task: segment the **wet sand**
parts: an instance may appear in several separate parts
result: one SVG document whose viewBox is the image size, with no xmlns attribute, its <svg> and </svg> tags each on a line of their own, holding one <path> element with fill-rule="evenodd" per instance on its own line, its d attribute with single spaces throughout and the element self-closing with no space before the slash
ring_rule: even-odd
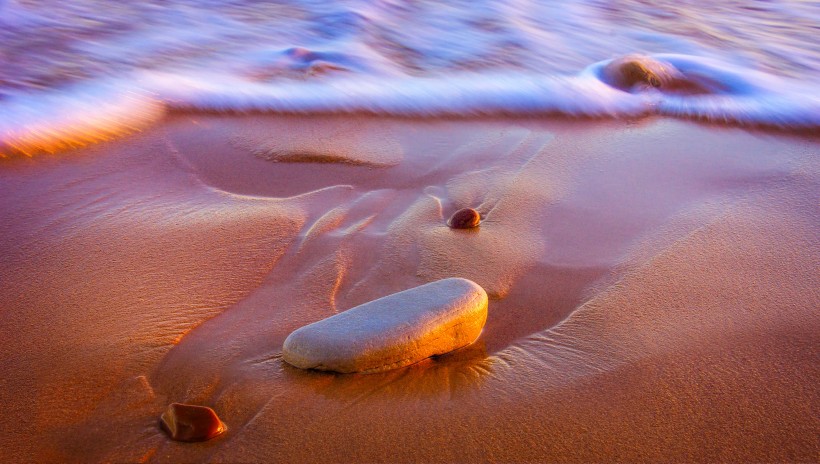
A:
<svg viewBox="0 0 820 464">
<path fill-rule="evenodd" d="M 820 454 L 816 438 L 820 430 L 820 279 L 819 139 L 704 125 L 661 118 L 636 121 L 500 120 L 417 120 L 361 117 L 231 116 L 176 114 L 134 136 L 54 155 L 0 159 L 0 336 L 4 341 L 0 398 L 6 414 L 0 429 L 0 458 L 7 462 L 206 462 L 815 461 Z M 367 375 L 341 375 L 297 370 L 281 361 L 282 342 L 293 329 L 382 296 L 449 276 L 477 281 L 490 295 L 488 322 L 479 340 L 470 347 L 396 371 Z M 159 414 L 173 401 L 212 406 L 229 429 L 222 436 L 200 444 L 171 442 L 158 427 Z M 445 220 L 463 206 L 477 209 L 485 219 L 477 230 L 451 230 Z"/>
</svg>

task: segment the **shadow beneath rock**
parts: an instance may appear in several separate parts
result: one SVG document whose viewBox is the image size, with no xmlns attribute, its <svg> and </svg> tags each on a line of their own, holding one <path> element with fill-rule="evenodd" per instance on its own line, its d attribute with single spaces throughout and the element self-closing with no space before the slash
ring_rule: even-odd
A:
<svg viewBox="0 0 820 464">
<path fill-rule="evenodd" d="M 425 359 L 415 364 L 386 372 L 366 374 L 357 373 L 347 374 L 295 368 L 280 360 L 285 380 L 300 389 L 317 393 L 328 399 L 359 402 L 367 398 L 392 400 L 417 398 L 452 397 L 466 395 L 480 387 L 486 377 L 492 376 L 492 361 L 488 358 L 484 340 L 480 339 L 470 345 L 446 354 Z"/>
</svg>

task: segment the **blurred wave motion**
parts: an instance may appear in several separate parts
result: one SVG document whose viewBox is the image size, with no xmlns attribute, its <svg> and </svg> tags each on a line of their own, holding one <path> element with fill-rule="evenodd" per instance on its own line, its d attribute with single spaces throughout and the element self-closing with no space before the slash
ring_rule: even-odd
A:
<svg viewBox="0 0 820 464">
<path fill-rule="evenodd" d="M 60 3 L 34 0 L 0 1 L 0 154 L 33 153 L 82 145 L 136 130 L 157 119 L 164 110 L 303 113 L 340 113 L 359 112 L 403 116 L 555 115 L 609 117 L 661 114 L 711 121 L 805 129 L 820 126 L 820 51 L 815 36 L 820 17 L 820 5 L 812 2 L 722 2 L 714 4 L 627 1 L 614 5 L 596 0 L 560 1 L 405 2 L 389 0 L 284 1 L 260 3 L 244 0 L 142 2 L 124 4 L 90 0 Z M 642 85 L 626 85 L 612 74 L 613 62 L 634 75 L 659 66 L 672 74 L 651 77 Z"/>
</svg>

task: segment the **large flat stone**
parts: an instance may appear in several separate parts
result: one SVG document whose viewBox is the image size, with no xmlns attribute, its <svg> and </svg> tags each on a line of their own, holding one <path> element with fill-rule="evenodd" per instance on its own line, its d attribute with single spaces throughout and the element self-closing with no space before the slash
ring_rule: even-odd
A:
<svg viewBox="0 0 820 464">
<path fill-rule="evenodd" d="M 284 343 L 283 357 L 286 362 L 299 368 L 325 370 L 347 373 L 358 372 L 378 372 L 410 365 L 429 357 L 442 354 L 470 344 L 477 339 L 486 321 L 488 300 L 486 292 L 477 284 L 467 279 L 448 278 L 390 295 L 364 304 L 298 329 L 289 335 Z"/>
</svg>

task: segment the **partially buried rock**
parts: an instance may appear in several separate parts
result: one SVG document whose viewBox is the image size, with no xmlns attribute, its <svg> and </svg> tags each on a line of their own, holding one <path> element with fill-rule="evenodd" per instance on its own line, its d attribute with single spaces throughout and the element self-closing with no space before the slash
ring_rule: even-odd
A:
<svg viewBox="0 0 820 464">
<path fill-rule="evenodd" d="M 448 278 L 383 297 L 298 329 L 288 336 L 283 345 L 283 360 L 297 368 L 334 371 L 343 373 L 384 371 L 412 364 L 432 356 L 443 354 L 470 344 L 478 338 L 486 320 L 488 300 L 486 292 L 478 284 L 463 278 Z"/>
<path fill-rule="evenodd" d="M 480 224 L 481 218 L 479 213 L 475 210 L 471 208 L 464 208 L 455 212 L 448 221 L 449 227 L 456 229 L 464 229 L 475 228 Z"/>
<path fill-rule="evenodd" d="M 689 79 L 674 66 L 670 63 L 641 55 L 628 55 L 611 61 L 602 71 L 602 77 L 605 82 L 612 86 L 625 91 L 643 90 L 651 87 L 666 92 L 693 94 L 707 93 L 709 91 L 693 80 Z"/>
<path fill-rule="evenodd" d="M 178 441 L 193 442 L 206 441 L 222 433 L 227 429 L 213 410 L 208 407 L 178 403 L 171 403 L 161 417 L 161 425 L 171 438 Z"/>
<path fill-rule="evenodd" d="M 603 71 L 603 75 L 606 81 L 614 87 L 624 90 L 628 90 L 639 85 L 653 87 L 661 87 L 666 74 L 668 73 L 667 68 L 664 64 L 646 57 L 638 56 L 633 55 L 614 60 L 605 67 Z"/>
</svg>

